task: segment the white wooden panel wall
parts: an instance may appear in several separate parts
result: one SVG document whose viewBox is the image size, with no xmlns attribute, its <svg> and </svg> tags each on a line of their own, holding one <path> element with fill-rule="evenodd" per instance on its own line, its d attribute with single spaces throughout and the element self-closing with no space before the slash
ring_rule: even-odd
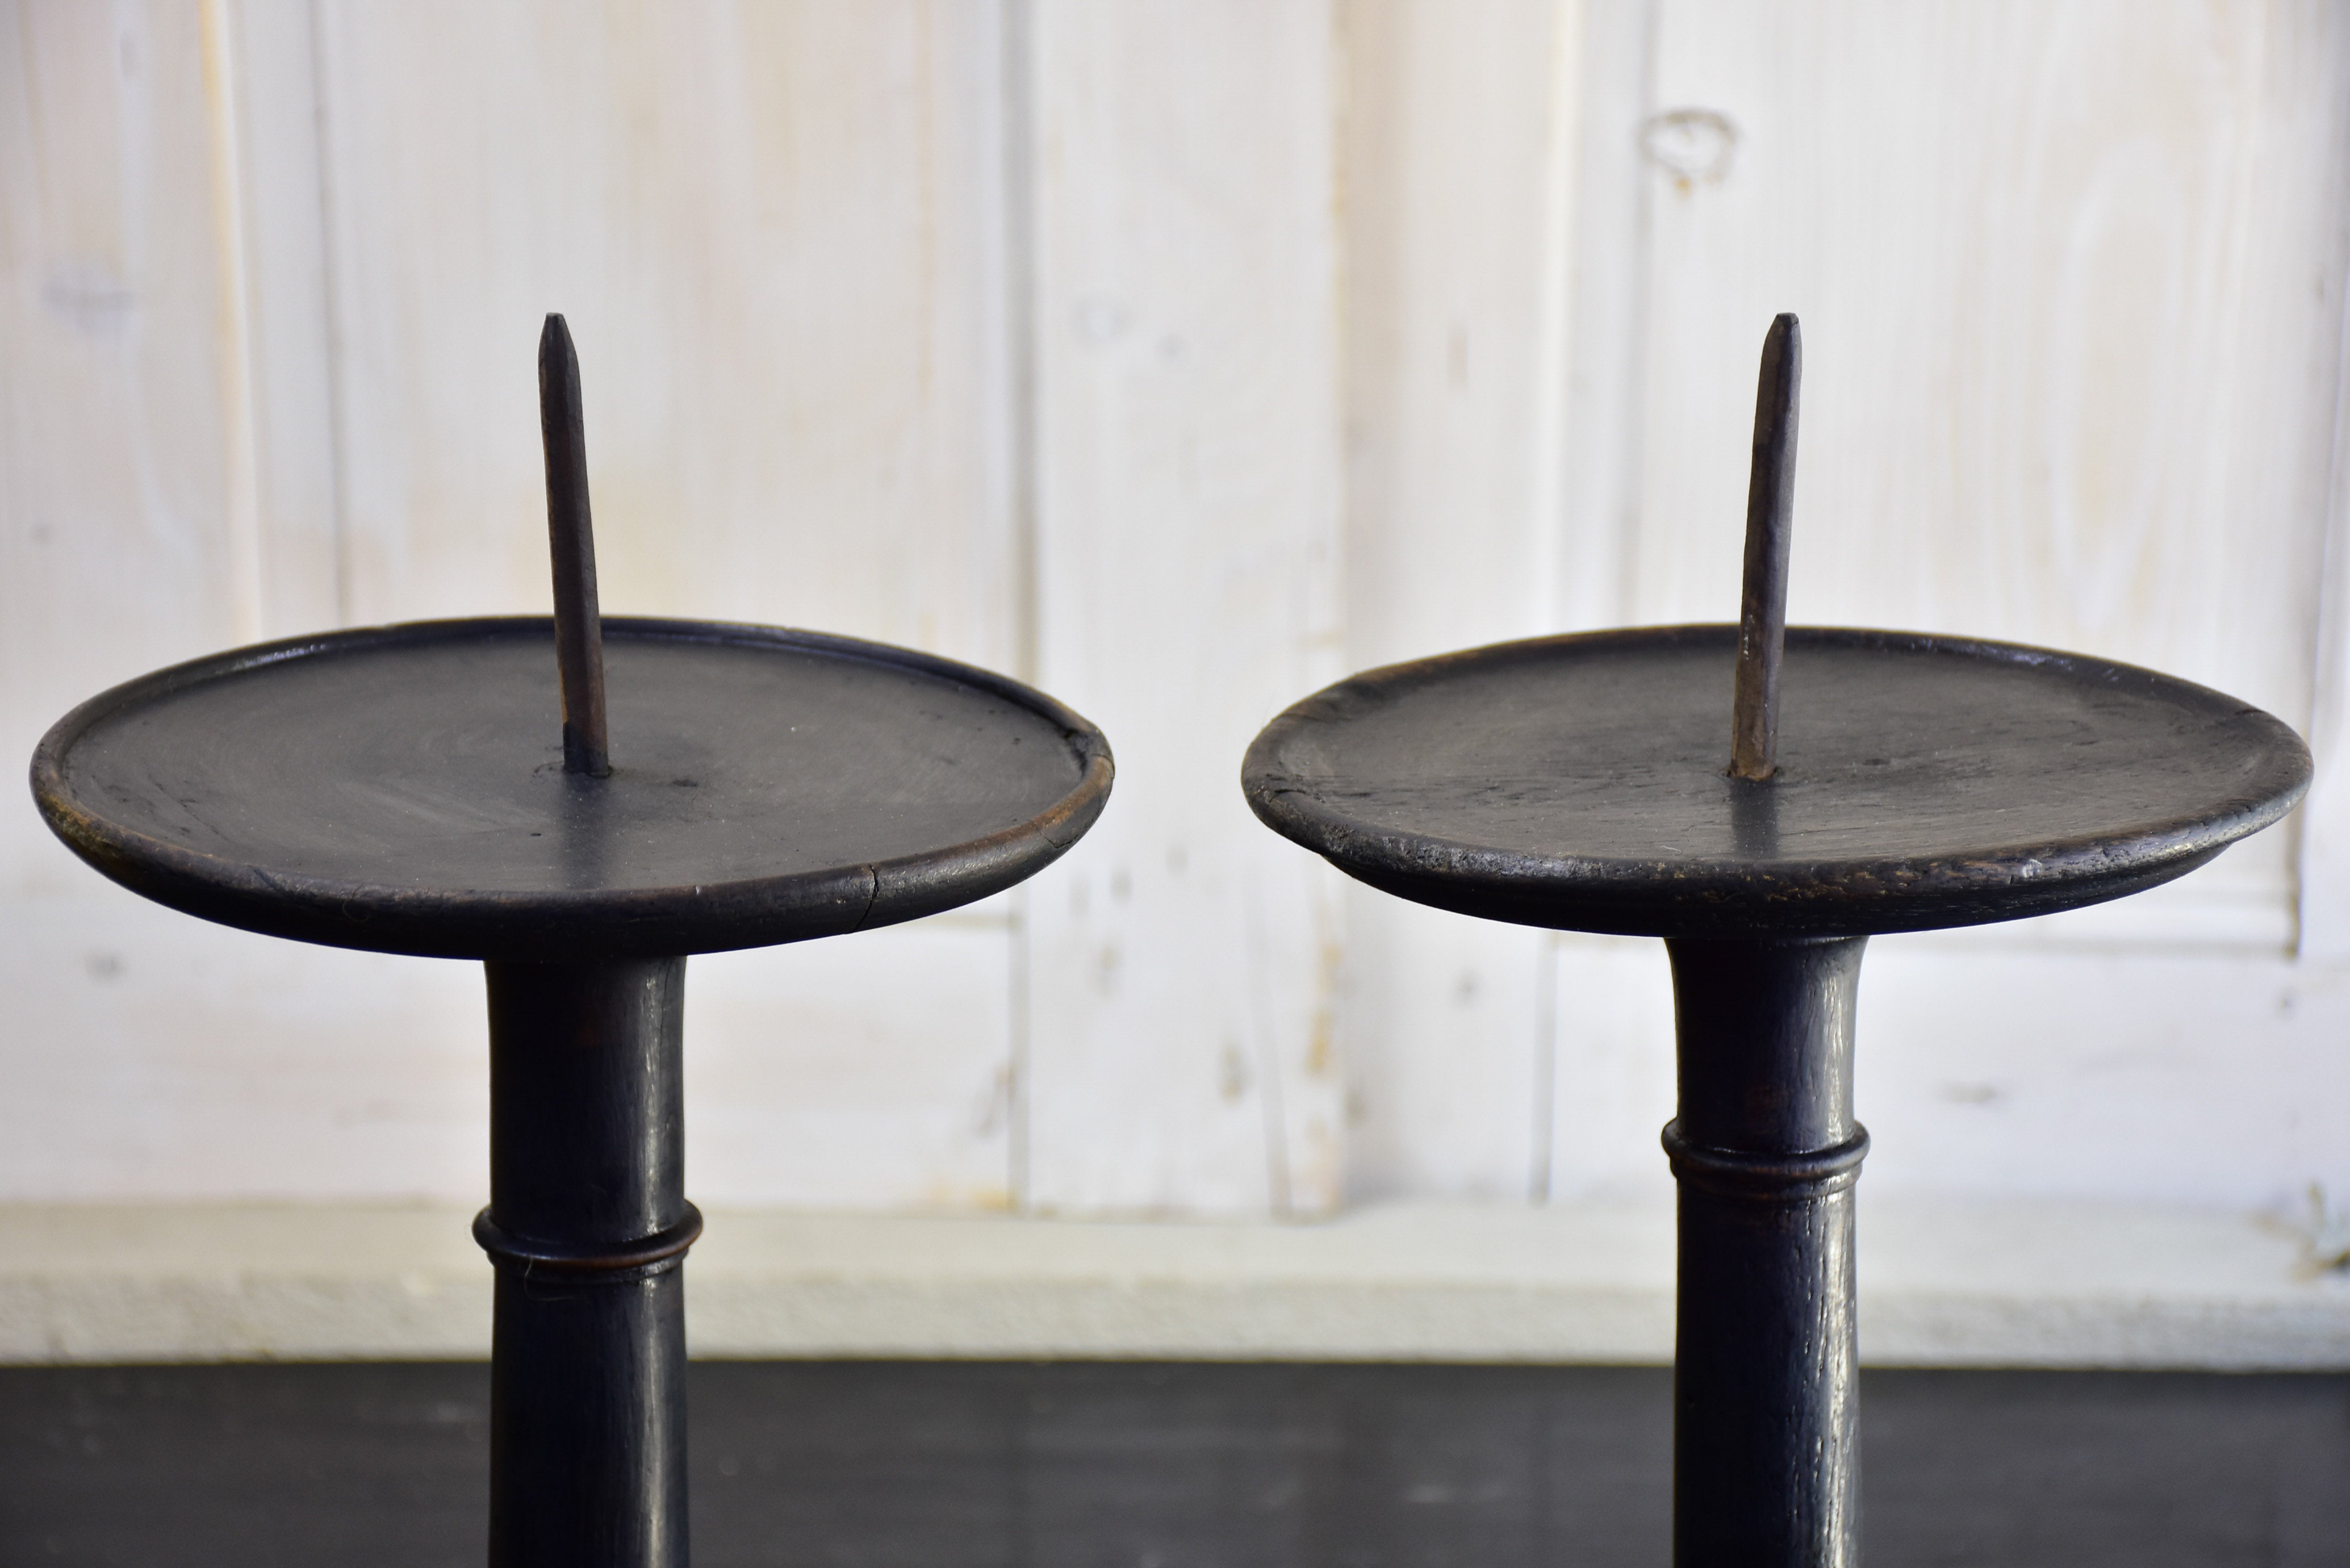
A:
<svg viewBox="0 0 2350 1568">
<path fill-rule="evenodd" d="M 586 361 L 592 469 L 611 608 L 800 622 L 916 644 L 1036 678 L 1107 727 L 1122 767 L 1111 810 L 1082 848 L 1014 899 L 894 933 L 695 963 L 689 1068 L 696 1195 L 715 1201 L 1310 1213 L 1348 1196 L 1571 1194 L 1658 1185 L 1671 1083 L 1663 959 L 1653 944 L 1525 935 L 1347 892 L 1250 821 L 1233 786 L 1241 746 L 1271 711 L 1345 669 L 1539 629 L 1729 613 L 1755 350 L 1773 310 L 1802 312 L 1809 343 L 1794 613 L 2039 639 L 2174 668 L 2311 723 L 2333 759 L 2350 702 L 2343 282 L 2350 195 L 2350 17 L 2320 0 L 1868 3 L 1865 0 L 1032 0 L 650 5 L 282 0 L 101 6 L 19 0 L 0 9 L 0 743 L 18 757 L 72 701 L 153 664 L 315 625 L 544 605 L 531 361 L 540 312 L 568 311 Z M 1873 1184 L 2268 1202 L 2314 1179 L 2350 1191 L 2350 798 L 2324 774 L 2305 818 L 2154 898 L 1993 933 L 1881 942 L 1863 996 Z M 19 1004 L 1 1044 L 0 1196 L 478 1196 L 484 1142 L 479 981 L 466 967 L 311 950 L 197 926 L 114 891 L 70 861 L 24 808 L 0 814 L 0 981 Z"/>
</svg>

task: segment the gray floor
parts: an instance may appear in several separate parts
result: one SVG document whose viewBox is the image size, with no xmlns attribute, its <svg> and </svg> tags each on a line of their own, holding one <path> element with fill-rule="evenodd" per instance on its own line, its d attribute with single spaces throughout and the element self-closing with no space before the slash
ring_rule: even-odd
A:
<svg viewBox="0 0 2350 1568">
<path fill-rule="evenodd" d="M 693 1554 L 700 1568 L 755 1564 L 1074 1568 L 1513 1568 L 1520 1564 L 1663 1565 L 1668 1558 L 1669 1375 L 1648 1370 L 1340 1366 L 702 1364 L 692 1373 Z M 482 1561 L 487 1378 L 480 1365 L 0 1370 L 0 1563 L 468 1565 Z M 2350 1567 L 2350 1377 L 1879 1373 L 1865 1378 L 1865 1555 L 1872 1565 Z"/>
</svg>

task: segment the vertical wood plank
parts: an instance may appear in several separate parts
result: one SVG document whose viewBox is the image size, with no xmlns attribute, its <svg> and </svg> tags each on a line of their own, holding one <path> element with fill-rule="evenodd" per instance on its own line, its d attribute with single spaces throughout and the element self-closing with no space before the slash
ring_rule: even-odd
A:
<svg viewBox="0 0 2350 1568">
<path fill-rule="evenodd" d="M 2316 771 L 2296 824 L 2300 836 L 2296 953 L 2303 958 L 2338 962 L 2350 957 L 2350 303 L 2345 303 L 2334 405 L 2335 431 L 2320 595 L 2319 635 L 2309 736 Z M 2350 290 L 2342 290 L 2341 299 L 2350 302 Z"/>
<path fill-rule="evenodd" d="M 1546 0 L 1485 0 L 1438 7 L 1355 2 L 1340 10 L 1347 70 L 1346 155 L 1347 514 L 1346 560 L 1347 665 L 1358 669 L 1553 628 L 1554 553 L 1560 540 L 1566 321 L 1572 253 L 1582 7 Z M 1359 1199 L 1401 1193 L 1523 1197 L 1535 1182 L 1545 1145 L 1534 1107 L 1537 1080 L 1548 1078 L 1544 933 L 1430 910 L 1350 884 L 1341 1037 L 1347 1086 L 1349 1192 Z"/>
<path fill-rule="evenodd" d="M 230 641 L 234 629 L 224 430 L 219 396 L 218 257 L 210 197 L 209 123 L 195 13 L 179 6 L 105 8 L 20 4 L 0 12 L 0 259 L 11 285 L 0 301 L 0 360 L 7 367 L 0 418 L 0 665 L 5 741 L 20 757 L 66 708 L 105 684 Z M 61 856 L 30 812 L 14 812 L 0 833 L 19 876 L 36 864 L 51 877 Z"/>
<path fill-rule="evenodd" d="M 2336 320 L 2331 389 L 2316 355 L 2307 355 L 2313 374 L 2303 392 L 2313 420 L 2332 419 L 2330 468 L 2321 494 L 2304 503 L 2325 516 L 2322 565 L 2315 576 L 2319 596 L 2311 713 L 2307 729 L 2317 767 L 2312 791 L 2299 815 L 2297 953 L 2304 959 L 2338 963 L 2350 957 L 2350 223 L 2323 224 L 2350 201 L 2350 24 L 2339 7 L 2303 4 L 2282 6 L 2273 68 L 2281 85 L 2272 109 L 2272 169 L 2283 164 L 2276 199 L 2289 200 L 2295 165 L 2315 157 L 2317 183 L 2334 193 L 2334 202 L 2304 214 L 2314 229 L 2301 235 L 2318 298 Z M 2292 423 L 2278 421 L 2278 434 L 2297 434 Z"/>
<path fill-rule="evenodd" d="M 1652 114 L 1657 0 L 1586 0 L 1574 88 L 1576 110 L 1567 365 L 1561 449 L 1561 533 L 1555 592 L 1557 630 L 1573 631 L 1619 626 L 1634 619 L 1628 587 L 1639 525 L 1647 356 L 1650 173 L 1641 155 L 1641 132 Z M 1538 983 L 1547 1005 L 1548 1054 L 1536 1085 L 1537 1154 L 1530 1189 L 1536 1200 L 1596 1193 L 1658 1179 L 1646 1132 L 1655 1104 L 1640 1097 L 1663 1075 L 1669 1108 L 1671 1053 L 1669 975 L 1659 950 L 1652 969 L 1642 969 L 1621 940 L 1554 932 Z M 1663 1030 L 1654 1027 L 1659 1006 L 1667 1013 Z"/>
<path fill-rule="evenodd" d="M 328 196 L 320 157 L 322 105 L 316 82 L 317 39 L 310 0 L 237 0 L 222 7 L 234 57 L 233 120 L 242 198 L 238 216 L 254 465 L 253 530 L 256 556 L 255 606 L 259 636 L 288 636 L 336 625 L 343 619 L 337 409 L 325 214 Z"/>
<path fill-rule="evenodd" d="M 1028 970 L 1027 1200 L 1038 1210 L 1321 1210 L 1338 1192 L 1337 1096 L 1328 1019 L 1338 919 L 1328 873 L 1255 825 L 1235 784 L 1242 750 L 1274 711 L 1337 674 L 1338 288 L 1332 15 L 1323 3 L 1039 0 L 1033 8 L 1040 675 L 1047 687 L 1107 729 L 1121 772 L 1113 805 L 1079 850 L 1032 886 Z"/>
<path fill-rule="evenodd" d="M 1639 514 L 1647 353 L 1648 212 L 1652 182 L 1640 153 L 1641 129 L 1652 114 L 1656 0 L 1584 0 L 1575 54 L 1573 205 L 1568 276 L 1567 379 L 1560 431 L 1562 531 L 1555 591 L 1559 630 L 1587 630 L 1626 624 L 1630 617 L 1629 573 Z"/>
<path fill-rule="evenodd" d="M 273 514 L 301 521 L 306 505 L 270 490 L 277 468 L 262 446 L 256 480 L 262 594 L 237 611 L 224 379 L 224 220 L 235 226 L 282 187 L 251 121 L 223 125 L 273 104 L 276 70 L 251 65 L 253 10 L 222 6 L 213 19 L 234 58 L 217 60 L 208 97 L 203 17 L 195 5 L 0 5 L 0 748 L 19 760 L 65 710 L 115 681 L 265 632 L 319 625 L 317 560 L 271 561 Z M 78 1199 L 276 1196 L 312 1199 L 478 1192 L 481 1160 L 478 981 L 463 969 L 306 948 L 193 922 L 104 882 L 78 863 L 21 800 L 0 817 L 1 982 L 16 1002 L 0 1061 L 17 1090 L 0 1105 L 0 1190 L 14 1198 Z M 255 305 L 254 275 L 290 292 L 272 240 L 244 230 L 245 306 Z M 241 210 L 218 206 L 221 154 L 242 148 Z M 252 359 L 259 376 L 302 355 L 265 348 Z M 266 343 L 276 317 L 248 309 L 245 328 Z M 318 461 L 290 435 L 294 467 Z"/>
<path fill-rule="evenodd" d="M 228 0 L 197 0 L 198 26 L 206 105 L 206 137 L 215 275 L 215 364 L 223 455 L 230 609 L 234 641 L 249 644 L 262 638 L 262 556 L 246 232 L 241 64 Z"/>
<path fill-rule="evenodd" d="M 16 937 L 0 953 L 0 980 L 24 1000 L 3 1051 L 19 1091 L 0 1105 L 0 1192 L 16 1200 L 479 1200 L 486 1189 L 487 1139 L 482 987 L 479 967 L 307 947 L 190 919 L 67 865 L 57 891 L 15 902 L 6 914 Z"/>
</svg>

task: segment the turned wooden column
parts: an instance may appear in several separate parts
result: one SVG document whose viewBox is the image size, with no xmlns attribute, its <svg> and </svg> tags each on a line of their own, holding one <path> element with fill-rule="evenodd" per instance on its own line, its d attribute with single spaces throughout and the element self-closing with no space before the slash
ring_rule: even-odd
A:
<svg viewBox="0 0 2350 1568">
<path fill-rule="evenodd" d="M 2082 656 L 1939 635 L 1785 626 L 1801 345 L 1794 317 L 1779 317 L 1767 337 L 1758 380 L 1740 623 L 1634 628 L 1497 644 L 1366 671 L 1301 701 L 1265 727 L 1243 762 L 1243 793 L 1262 822 L 1373 888 L 1440 909 L 1529 926 L 1667 939 L 1678 1010 L 1679 1114 L 1664 1131 L 1679 1199 L 1674 1516 L 1678 1568 L 1852 1568 L 1857 1535 L 1854 1189 L 1868 1139 L 1853 1114 L 1854 1000 L 1866 938 L 2037 916 L 2127 895 L 2183 875 L 2288 812 L 2308 786 L 2310 756 L 2289 727 L 2237 700 L 2157 673 Z"/>
<path fill-rule="evenodd" d="M 1669 941 L 1677 1010 L 1679 1112 L 1662 1135 L 1678 1186 L 1679 1221 L 1675 1387 L 1674 1540 L 1678 1568 L 1849 1568 L 1856 1560 L 1857 1480 L 1854 1189 L 1869 1140 L 1853 1115 L 1854 1008 L 1865 937 L 1764 941 L 1680 939 Z"/>
<path fill-rule="evenodd" d="M 493 1369 L 490 1560 L 494 1568 L 577 1568 L 587 1563 L 680 1568 L 687 1562 L 684 1258 L 702 1222 L 683 1194 L 682 1045 L 684 958 L 579 964 L 488 963 L 491 1067 L 491 1199 L 473 1232 L 497 1268 Z"/>
<path fill-rule="evenodd" d="M 686 955 L 820 939 L 918 919 L 993 895 L 1060 857 L 1104 809 L 1115 770 L 1101 732 L 1058 702 L 1003 676 L 910 650 L 806 630 L 600 616 L 577 356 L 561 317 L 547 318 L 539 359 L 555 614 L 346 629 L 219 655 L 145 676 L 86 701 L 51 729 L 33 759 L 33 791 L 52 830 L 94 867 L 131 889 L 188 913 L 268 935 L 361 950 L 486 962 L 491 1030 L 491 1195 L 473 1229 L 495 1270 L 490 1558 L 495 1568 L 686 1568 L 684 1258 L 702 1222 L 684 1194 L 681 1047 Z"/>
</svg>

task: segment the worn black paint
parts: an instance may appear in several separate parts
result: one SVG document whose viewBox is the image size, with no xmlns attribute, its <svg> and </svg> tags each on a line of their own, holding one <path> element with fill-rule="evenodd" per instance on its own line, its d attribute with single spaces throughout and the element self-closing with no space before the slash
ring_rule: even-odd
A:
<svg viewBox="0 0 2350 1568">
<path fill-rule="evenodd" d="M 1899 632 L 1795 628 L 1784 632 L 1774 768 L 1762 781 L 1732 777 L 1722 763 L 1721 720 L 1739 669 L 1739 628 L 1700 625 L 1597 633 L 1497 645 L 1365 672 L 1297 703 L 1264 729 L 1243 761 L 1243 789 L 1262 821 L 1369 885 L 1438 908 L 1534 926 L 1667 937 L 1676 974 L 1680 1112 L 1664 1133 L 1680 1204 L 1675 1455 L 1676 1562 L 1683 1568 L 1850 1568 L 1857 1552 L 1853 1201 L 1866 1137 L 1852 1116 L 1853 1004 L 1866 936 L 2018 919 L 2120 897 L 2180 876 L 2289 811 L 2308 787 L 2308 750 L 2280 721 L 2224 695 L 2144 670 L 2037 649 Z"/>
</svg>

